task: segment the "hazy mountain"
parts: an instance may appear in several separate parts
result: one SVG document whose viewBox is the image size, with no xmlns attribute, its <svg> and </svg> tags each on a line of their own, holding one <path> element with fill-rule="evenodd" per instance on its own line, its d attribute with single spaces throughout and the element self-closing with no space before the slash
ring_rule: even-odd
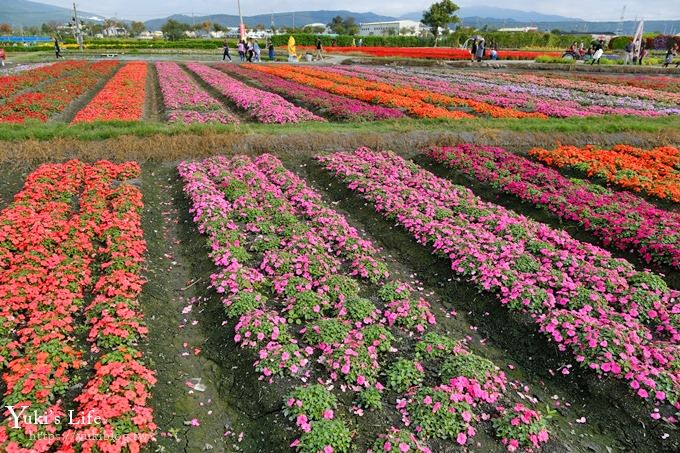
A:
<svg viewBox="0 0 680 453">
<path fill-rule="evenodd" d="M 485 19 L 493 19 L 510 20 L 528 22 L 546 22 L 569 21 L 578 21 L 582 20 L 556 15 L 548 15 L 536 12 L 486 6 L 471 6 L 467 7 L 461 7 L 456 13 L 457 16 L 464 19 L 471 18 L 484 20 Z M 420 20 L 422 17 L 422 11 L 417 11 L 400 16 L 401 18 L 415 20 Z"/>
<path fill-rule="evenodd" d="M 0 23 L 7 23 L 13 26 L 25 26 L 40 25 L 51 21 L 64 22 L 70 21 L 72 17 L 72 10 L 65 8 L 55 6 L 26 0 L 0 0 Z M 94 20 L 102 17 L 89 12 L 79 11 L 79 17 L 84 20 Z"/>
<path fill-rule="evenodd" d="M 250 27 L 260 24 L 270 27 L 273 18 L 276 27 L 287 26 L 302 26 L 313 23 L 319 23 L 328 24 L 335 16 L 348 17 L 354 17 L 357 23 L 390 20 L 395 20 L 395 18 L 371 13 L 356 13 L 344 10 L 324 10 L 320 11 L 303 11 L 257 15 L 251 16 L 244 16 L 244 22 Z M 223 26 L 237 27 L 239 23 L 239 19 L 237 15 L 215 15 L 201 16 L 173 15 L 168 17 L 150 20 L 145 22 L 149 30 L 159 30 L 164 23 L 170 18 L 182 22 L 191 24 L 207 21 L 219 24 Z"/>
</svg>

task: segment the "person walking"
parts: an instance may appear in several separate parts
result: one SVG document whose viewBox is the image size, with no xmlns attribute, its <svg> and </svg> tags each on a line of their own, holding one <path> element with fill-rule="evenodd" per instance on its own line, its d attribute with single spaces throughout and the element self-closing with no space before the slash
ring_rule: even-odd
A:
<svg viewBox="0 0 680 453">
<path fill-rule="evenodd" d="M 253 54 L 253 45 L 252 38 L 249 38 L 245 45 L 246 57 L 246 61 L 248 62 L 252 62 Z"/>
<path fill-rule="evenodd" d="M 471 52 L 471 62 L 474 62 L 476 56 L 478 44 L 477 41 L 477 39 L 474 39 L 472 43 Z"/>
<path fill-rule="evenodd" d="M 239 54 L 240 60 L 241 62 L 245 61 L 245 44 L 243 40 L 242 39 L 238 41 L 237 48 Z"/>
<path fill-rule="evenodd" d="M 315 46 L 316 47 L 316 51 L 315 60 L 321 61 L 323 60 L 322 51 L 323 49 L 322 42 L 319 36 L 318 38 L 317 36 Z"/>
<path fill-rule="evenodd" d="M 477 46 L 477 50 L 475 55 L 477 62 L 482 62 L 485 52 L 485 43 L 484 39 L 481 39 Z"/>
<path fill-rule="evenodd" d="M 59 42 L 57 37 L 55 37 L 54 40 L 54 50 L 55 48 L 56 59 L 63 58 L 61 54 L 61 50 Z"/>
<path fill-rule="evenodd" d="M 677 54 L 677 44 L 674 45 L 668 48 L 665 59 L 663 65 L 664 68 L 666 68 L 671 64 L 672 64 L 674 56 Z"/>
<path fill-rule="evenodd" d="M 261 50 L 259 46 L 259 44 L 256 39 L 253 43 L 253 58 L 254 58 L 256 62 L 261 62 Z"/>
<path fill-rule="evenodd" d="M 643 63 L 643 59 L 647 56 L 648 52 L 647 48 L 646 48 L 645 44 L 641 44 L 640 53 L 640 55 L 638 61 L 638 65 L 642 65 Z"/>
<path fill-rule="evenodd" d="M 270 61 L 274 61 L 275 59 L 275 49 L 272 41 L 270 41 L 268 46 L 269 58 Z"/>
<path fill-rule="evenodd" d="M 627 65 L 633 63 L 633 57 L 635 49 L 635 46 L 632 40 L 627 43 L 627 44 L 624 49 L 624 65 Z"/>
<path fill-rule="evenodd" d="M 227 57 L 231 63 L 232 59 L 230 55 L 230 51 L 229 47 L 228 42 L 227 40 L 224 41 L 223 50 L 223 62 Z"/>
<path fill-rule="evenodd" d="M 593 65 L 596 61 L 598 65 L 600 64 L 600 60 L 604 52 L 603 47 L 603 40 L 601 39 L 599 40 L 594 42 L 592 46 L 592 47 L 594 51 L 593 57 L 591 61 L 591 65 Z"/>
</svg>

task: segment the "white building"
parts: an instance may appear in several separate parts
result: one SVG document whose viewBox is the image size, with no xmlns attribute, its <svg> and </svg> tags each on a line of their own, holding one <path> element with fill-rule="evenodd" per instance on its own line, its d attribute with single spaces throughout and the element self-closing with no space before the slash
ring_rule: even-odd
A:
<svg viewBox="0 0 680 453">
<path fill-rule="evenodd" d="M 125 28 L 113 26 L 111 27 L 105 28 L 103 31 L 103 35 L 107 37 L 116 37 L 127 36 L 128 34 L 127 30 Z"/>
<path fill-rule="evenodd" d="M 538 31 L 538 27 L 530 26 L 526 26 L 528 27 L 502 28 L 498 29 L 499 32 L 523 32 Z"/>
<path fill-rule="evenodd" d="M 376 22 L 368 23 L 361 23 L 359 35 L 362 36 L 380 36 L 399 35 L 416 36 L 421 34 L 423 26 L 420 22 L 411 20 L 401 20 L 399 21 Z"/>
</svg>

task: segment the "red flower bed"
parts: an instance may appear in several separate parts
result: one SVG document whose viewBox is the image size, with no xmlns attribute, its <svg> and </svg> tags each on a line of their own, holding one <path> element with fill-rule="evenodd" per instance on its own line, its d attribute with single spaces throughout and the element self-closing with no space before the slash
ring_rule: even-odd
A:
<svg viewBox="0 0 680 453">
<path fill-rule="evenodd" d="M 132 62 L 127 64 L 122 68 L 114 76 L 91 101 L 88 105 L 75 116 L 73 123 L 88 122 L 103 120 L 135 121 L 142 119 L 145 96 L 145 89 L 147 73 L 147 64 L 143 62 Z"/>
<path fill-rule="evenodd" d="M 73 160 L 65 164 L 45 165 L 29 176 L 25 187 L 12 205 L 0 214 L 0 260 L 3 265 L 0 274 L 0 357 L 5 385 L 4 404 L 13 406 L 14 414 L 30 413 L 29 418 L 15 417 L 9 409 L 4 411 L 5 419 L 0 426 L 0 451 L 25 452 L 61 451 L 137 451 L 152 438 L 155 427 L 147 400 L 155 376 L 139 361 L 141 354 L 133 348 L 146 333 L 136 301 L 143 285 L 140 275 L 145 247 L 140 226 L 141 194 L 134 186 L 123 183 L 114 187 L 113 180 L 123 181 L 139 174 L 139 167 L 132 163 L 117 165 L 105 162 L 88 165 Z M 83 316 L 91 330 L 88 337 L 93 365 L 84 360 L 85 345 L 79 343 L 74 331 L 76 319 Z M 83 375 L 86 380 L 84 390 L 75 399 L 77 409 L 67 413 L 63 399 Z M 78 425 L 71 422 L 89 414 L 99 420 Z M 85 293 L 94 294 L 94 300 L 85 307 Z M 76 197 L 79 203 L 79 211 L 73 211 Z"/>
<path fill-rule="evenodd" d="M 76 98 L 91 89 L 117 66 L 118 62 L 108 61 L 93 63 L 88 63 L 65 73 L 55 80 L 42 86 L 35 90 L 18 96 L 3 105 L 0 105 L 0 122 L 21 123 L 29 119 L 34 119 L 45 122 L 53 115 L 61 112 Z"/>
<path fill-rule="evenodd" d="M 6 99 L 23 89 L 31 87 L 45 81 L 58 78 L 67 71 L 84 67 L 87 63 L 84 61 L 67 61 L 56 63 L 52 65 L 29 70 L 16 75 L 0 76 L 0 98 Z"/>
<path fill-rule="evenodd" d="M 471 58 L 470 52 L 466 49 L 454 48 L 407 47 L 326 47 L 325 50 L 330 53 L 361 53 L 378 57 L 396 57 L 413 58 L 436 59 L 465 60 Z M 507 60 L 532 60 L 539 56 L 548 56 L 557 57 L 561 56 L 561 52 L 528 51 L 506 50 L 499 50 L 497 58 Z M 302 47 L 303 51 L 308 48 Z"/>
</svg>

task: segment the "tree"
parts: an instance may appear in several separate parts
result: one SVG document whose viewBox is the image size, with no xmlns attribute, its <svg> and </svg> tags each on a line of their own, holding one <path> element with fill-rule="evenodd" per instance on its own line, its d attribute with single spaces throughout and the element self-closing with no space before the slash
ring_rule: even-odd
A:
<svg viewBox="0 0 680 453">
<path fill-rule="evenodd" d="M 7 34 L 8 34 L 12 33 L 12 29 L 10 25 L 6 23 L 2 23 L 1 25 L 0 23 L 0 33 Z"/>
<path fill-rule="evenodd" d="M 415 33 L 415 27 L 403 27 L 399 29 L 399 34 L 403 36 L 407 36 L 414 35 Z"/>
<path fill-rule="evenodd" d="M 140 34 L 146 30 L 146 25 L 142 22 L 137 21 L 133 21 L 130 26 L 131 33 L 135 36 L 139 36 Z"/>
<path fill-rule="evenodd" d="M 421 23 L 429 27 L 435 38 L 434 46 L 437 46 L 440 34 L 439 29 L 442 28 L 448 28 L 449 23 L 458 23 L 460 20 L 454 13 L 460 8 L 450 0 L 441 0 L 440 2 L 432 4 L 428 10 L 424 11 Z"/>
<path fill-rule="evenodd" d="M 327 26 L 335 33 L 339 35 L 356 35 L 359 31 L 359 26 L 356 22 L 354 17 L 348 17 L 344 19 L 340 16 L 335 16 L 332 20 Z"/>
<path fill-rule="evenodd" d="M 184 35 L 184 32 L 190 29 L 190 27 L 188 24 L 182 23 L 172 19 L 168 19 L 166 23 L 162 25 L 161 30 L 164 34 L 166 38 L 172 41 L 183 39 Z"/>
</svg>

